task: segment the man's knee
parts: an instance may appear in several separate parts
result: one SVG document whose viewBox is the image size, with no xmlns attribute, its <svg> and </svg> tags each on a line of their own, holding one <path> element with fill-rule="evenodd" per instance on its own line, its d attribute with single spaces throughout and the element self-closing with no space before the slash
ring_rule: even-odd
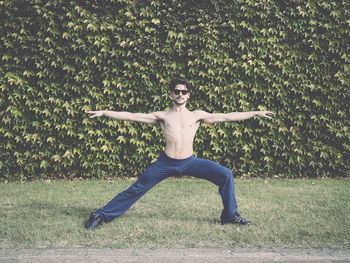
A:
<svg viewBox="0 0 350 263">
<path fill-rule="evenodd" d="M 225 182 L 229 180 L 232 180 L 233 179 L 233 175 L 231 170 L 229 168 L 223 167 L 221 171 L 220 175 L 224 178 Z"/>
<path fill-rule="evenodd" d="M 143 194 L 149 190 L 150 188 L 151 187 L 142 184 L 138 181 L 137 181 L 130 187 L 126 190 L 124 192 L 125 196 L 127 196 L 129 197 L 141 194 Z"/>
</svg>

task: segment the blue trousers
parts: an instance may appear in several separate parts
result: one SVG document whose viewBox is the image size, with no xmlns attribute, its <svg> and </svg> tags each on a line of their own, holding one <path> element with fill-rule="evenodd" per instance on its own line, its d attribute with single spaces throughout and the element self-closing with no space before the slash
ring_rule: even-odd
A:
<svg viewBox="0 0 350 263">
<path fill-rule="evenodd" d="M 158 160 L 151 165 L 138 179 L 133 185 L 126 190 L 120 193 L 104 206 L 96 211 L 97 213 L 103 217 L 105 222 L 109 222 L 126 212 L 131 206 L 149 190 L 158 183 L 167 178 L 173 176 L 178 176 L 183 174 L 194 177 L 207 180 L 215 184 L 219 187 L 219 192 L 221 196 L 223 204 L 223 210 L 221 216 L 221 221 L 228 221 L 233 218 L 237 209 L 237 205 L 235 197 L 233 176 L 231 170 L 212 161 L 204 159 L 197 158 L 192 155 L 191 157 L 184 159 L 174 159 L 169 157 L 163 152 Z"/>
</svg>

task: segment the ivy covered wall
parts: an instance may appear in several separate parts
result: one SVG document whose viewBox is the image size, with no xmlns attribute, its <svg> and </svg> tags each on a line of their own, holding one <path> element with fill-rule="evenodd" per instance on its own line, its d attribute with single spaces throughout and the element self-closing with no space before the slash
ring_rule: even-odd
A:
<svg viewBox="0 0 350 263">
<path fill-rule="evenodd" d="M 206 0 L 202 1 L 186 0 L 92 0 L 88 1 L 70 0 L 2 0 L 0 4 L 1 23 L 0 60 L 0 169 L 1 177 L 7 179 L 54 178 L 122 176 L 138 176 L 163 150 L 164 141 L 159 126 L 102 119 L 90 119 L 85 110 L 109 110 L 139 112 L 150 112 L 171 108 L 168 84 L 175 75 L 187 77 L 194 86 L 189 105 L 190 110 L 200 109 L 212 112 L 246 111 L 267 109 L 277 113 L 275 120 L 251 119 L 246 121 L 201 126 L 195 140 L 195 156 L 211 159 L 231 168 L 236 176 L 323 176 L 328 177 L 349 176 L 350 143 L 349 114 L 350 88 L 350 1 L 330 0 L 325 1 L 303 0 L 282 1 L 276 0 Z"/>
</svg>

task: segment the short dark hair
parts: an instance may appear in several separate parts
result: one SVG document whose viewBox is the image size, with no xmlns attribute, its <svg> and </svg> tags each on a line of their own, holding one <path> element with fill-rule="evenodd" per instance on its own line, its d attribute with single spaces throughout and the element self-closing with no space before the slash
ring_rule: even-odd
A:
<svg viewBox="0 0 350 263">
<path fill-rule="evenodd" d="M 189 90 L 190 92 L 191 86 L 191 85 L 189 81 L 185 78 L 179 77 L 175 77 L 170 83 L 170 87 L 172 91 L 174 89 L 176 85 L 181 84 L 186 86 L 187 90 Z"/>
</svg>

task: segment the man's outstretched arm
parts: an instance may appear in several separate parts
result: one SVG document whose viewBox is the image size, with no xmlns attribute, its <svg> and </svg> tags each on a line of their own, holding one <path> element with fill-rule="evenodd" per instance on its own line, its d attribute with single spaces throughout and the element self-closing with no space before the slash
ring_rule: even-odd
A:
<svg viewBox="0 0 350 263">
<path fill-rule="evenodd" d="M 144 123 L 155 124 L 158 122 L 157 114 L 155 113 L 147 113 L 149 114 L 143 113 L 133 113 L 127 112 L 111 111 L 104 110 L 100 111 L 86 111 L 86 113 L 91 114 L 90 118 L 103 117 L 107 117 L 112 118 L 117 120 L 130 121 L 140 122 Z"/>
<path fill-rule="evenodd" d="M 221 122 L 238 121 L 245 120 L 255 117 L 255 116 L 262 117 L 270 119 L 275 116 L 275 113 L 268 111 L 252 111 L 248 112 L 241 112 L 221 113 L 217 113 L 209 114 L 211 113 L 202 112 L 203 117 L 201 117 L 201 122 L 207 124 L 209 124 Z"/>
</svg>

